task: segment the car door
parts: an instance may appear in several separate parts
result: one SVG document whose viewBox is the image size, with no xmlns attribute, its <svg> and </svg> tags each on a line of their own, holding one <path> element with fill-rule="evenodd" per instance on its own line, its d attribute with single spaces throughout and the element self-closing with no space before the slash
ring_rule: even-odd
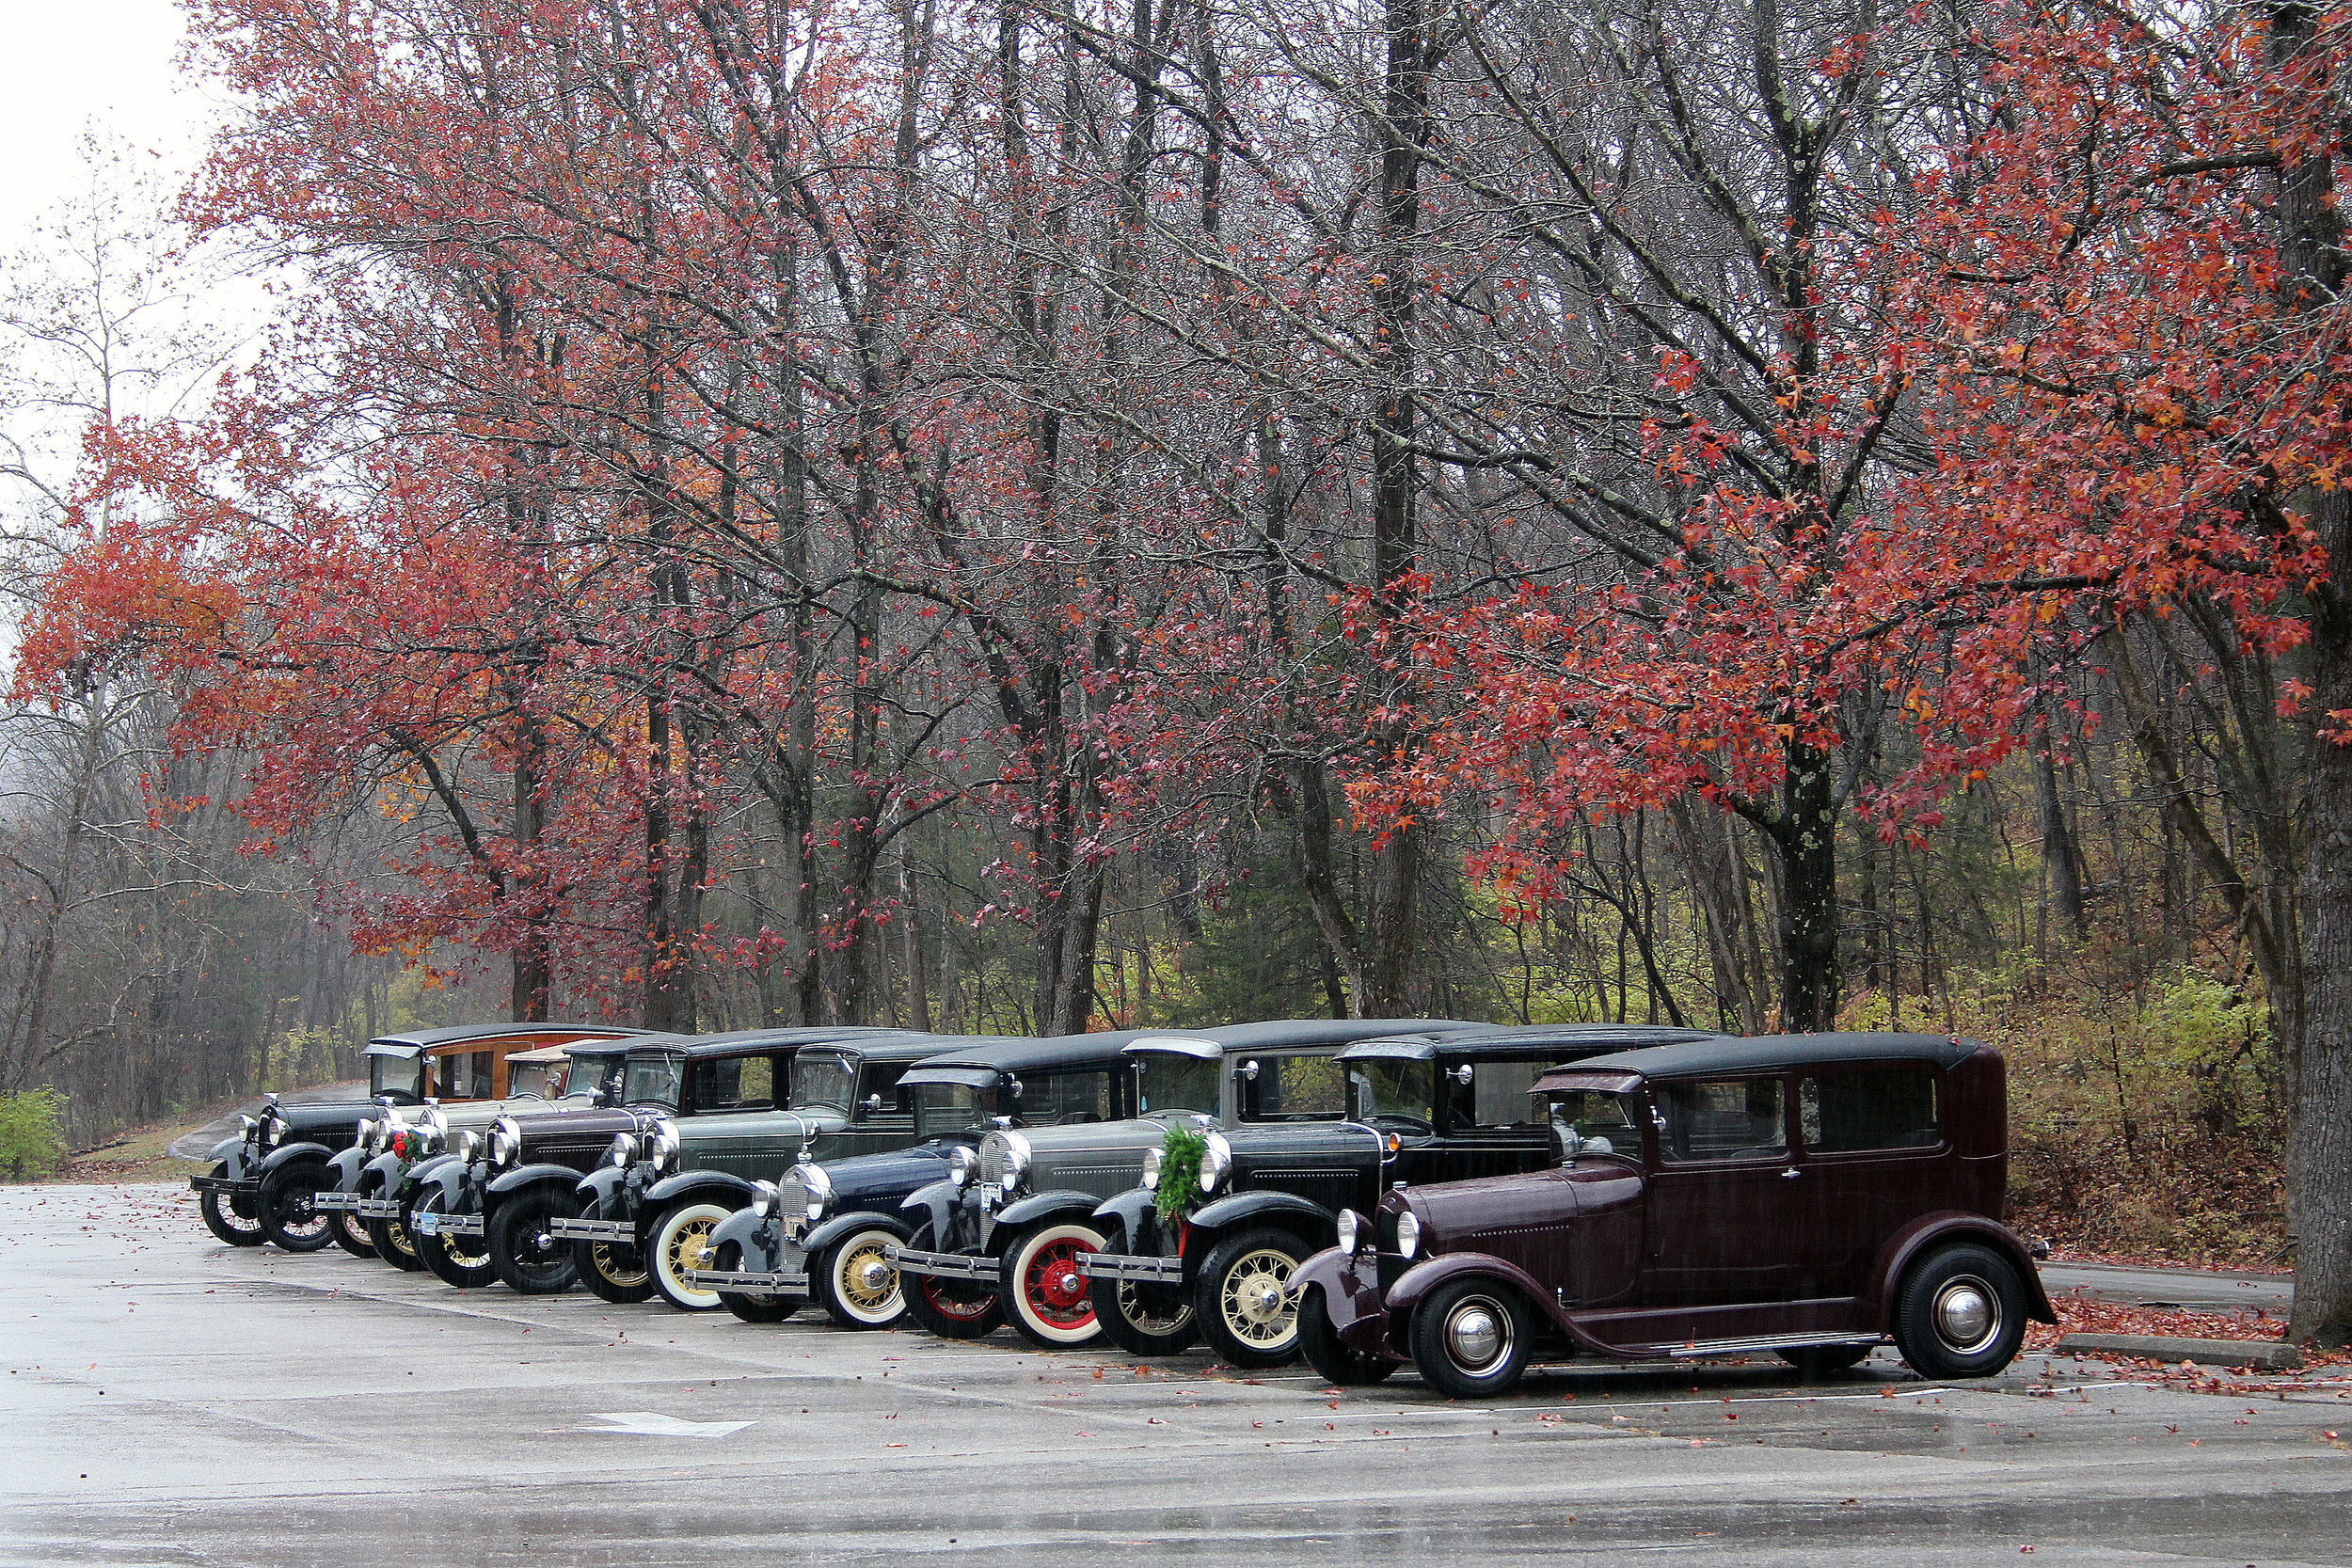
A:
<svg viewBox="0 0 2352 1568">
<path fill-rule="evenodd" d="M 1806 1070 L 1796 1079 L 1797 1179 L 1789 1182 L 1799 1221 L 1789 1228 L 1796 1292 L 1805 1297 L 1848 1297 L 1862 1293 L 1881 1245 L 1902 1223 L 1939 1207 L 1956 1162 L 1943 1126 L 1939 1074 L 1925 1063 L 1838 1064 Z"/>
<path fill-rule="evenodd" d="M 1643 1303 L 1653 1307 L 1709 1306 L 1786 1299 L 1794 1276 L 1790 1253 L 1796 1176 L 1788 1140 L 1788 1081 L 1782 1073 L 1651 1083 L 1657 1161 L 1648 1187 Z"/>
<path fill-rule="evenodd" d="M 735 1056 L 702 1058 L 690 1062 L 685 1098 L 688 1114 L 680 1117 L 680 1132 L 691 1164 L 754 1180 L 772 1180 L 790 1164 L 799 1146 L 791 1119 L 776 1113 L 776 1101 L 788 1069 L 788 1058 L 768 1052 Z"/>
</svg>

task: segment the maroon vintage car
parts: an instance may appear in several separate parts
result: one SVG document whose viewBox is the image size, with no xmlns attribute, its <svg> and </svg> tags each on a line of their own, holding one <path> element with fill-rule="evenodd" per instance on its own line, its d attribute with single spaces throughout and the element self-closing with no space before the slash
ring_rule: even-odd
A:
<svg viewBox="0 0 2352 1568">
<path fill-rule="evenodd" d="M 2027 1320 L 2056 1322 L 2025 1243 L 2002 1224 L 2007 1158 L 2005 1065 L 1997 1050 L 1967 1040 L 1896 1034 L 1825 1034 L 1715 1039 L 1616 1053 L 1549 1071 L 1535 1085 L 1559 1161 L 1539 1173 L 1394 1189 L 1372 1216 L 1343 1215 L 1338 1246 L 1310 1259 L 1296 1273 L 1302 1348 L 1310 1363 L 1337 1385 L 1373 1383 L 1410 1359 L 1432 1386 L 1454 1397 L 1487 1397 L 1513 1387 L 1533 1357 L 1674 1358 L 1772 1351 L 1809 1372 L 1841 1370 L 1890 1337 L 1915 1370 L 1934 1380 L 1994 1375 L 2015 1356 Z"/>
</svg>

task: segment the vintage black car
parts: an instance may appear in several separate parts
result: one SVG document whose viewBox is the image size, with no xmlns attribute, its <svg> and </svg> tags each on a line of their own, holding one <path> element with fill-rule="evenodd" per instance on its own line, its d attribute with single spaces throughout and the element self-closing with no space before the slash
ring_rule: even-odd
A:
<svg viewBox="0 0 2352 1568">
<path fill-rule="evenodd" d="M 864 1329 L 894 1326 L 907 1311 L 884 1248 L 911 1240 L 914 1227 L 900 1207 L 914 1191 L 947 1177 L 958 1162 L 973 1162 L 979 1140 L 993 1127 L 1024 1128 L 1119 1120 L 1135 1116 L 1136 1064 L 1122 1049 L 1138 1032 L 1116 1031 L 1047 1038 L 988 1037 L 939 1039 L 939 1052 L 912 1067 L 898 1082 L 914 1107 L 916 1143 L 901 1150 L 796 1164 L 772 1186 L 761 1183 L 752 1205 L 728 1217 L 710 1236 L 711 1267 L 691 1273 L 691 1283 L 717 1291 L 729 1309 L 756 1322 L 812 1296 L 839 1327 Z"/>
<path fill-rule="evenodd" d="M 707 1080 L 689 1067 L 680 1106 L 699 1107 L 678 1119 L 662 1118 L 643 1139 L 616 1139 L 607 1161 L 576 1185 L 580 1215 L 552 1220 L 549 1232 L 571 1245 L 580 1279 L 597 1295 L 613 1302 L 644 1301 L 655 1293 L 684 1310 L 716 1310 L 722 1306 L 716 1291 L 692 1284 L 688 1272 L 707 1266 L 707 1238 L 718 1224 L 754 1199 L 755 1180 L 772 1180 L 796 1161 L 897 1148 L 916 1141 L 913 1108 L 897 1085 L 907 1068 L 936 1050 L 936 1037 L 918 1033 L 834 1026 L 787 1031 L 767 1037 L 797 1047 L 787 1082 L 771 1082 L 762 1093 L 725 1073 L 728 1048 L 711 1047 Z M 749 1306 L 773 1320 L 781 1304 L 755 1299 Z"/>
<path fill-rule="evenodd" d="M 1550 1163 L 1549 1130 L 1531 1109 L 1529 1091 L 1547 1067 L 1617 1050 L 1716 1037 L 1707 1032 L 1663 1026 L 1570 1024 L 1378 1038 L 1349 1045 L 1336 1059 L 1345 1077 L 1325 1096 L 1292 1093 L 1279 1114 L 1264 1109 L 1265 1068 L 1244 1061 L 1237 1070 L 1242 1124 L 1208 1133 L 1197 1179 L 1163 1196 L 1160 1150 L 1147 1150 L 1138 1183 L 1093 1211 L 1104 1244 L 1079 1260 L 1099 1323 L 1112 1340 L 1136 1354 L 1171 1354 L 1187 1348 L 1197 1329 L 1217 1354 L 1237 1367 L 1279 1366 L 1296 1354 L 1295 1313 L 1287 1284 L 1302 1259 L 1332 1244 L 1341 1212 L 1370 1209 L 1391 1182 L 1422 1183 L 1531 1171 Z"/>
<path fill-rule="evenodd" d="M 1542 1172 L 1391 1191 L 1373 1212 L 1343 1215 L 1337 1245 L 1295 1271 L 1302 1348 L 1315 1370 L 1337 1384 L 1374 1382 L 1409 1359 L 1436 1391 L 1484 1399 L 1510 1389 L 1533 1359 L 1582 1354 L 1641 1361 L 1771 1351 L 1814 1374 L 1849 1368 L 1889 1337 L 1918 1373 L 1938 1380 L 1994 1375 L 2014 1358 L 2027 1320 L 2055 1322 L 2026 1245 L 2002 1223 L 2007 1154 L 2005 1069 L 1993 1047 L 1943 1037 L 1831 1034 L 1710 1040 L 1602 1055 L 1548 1073 L 1535 1087 L 1558 1158 Z"/>
<path fill-rule="evenodd" d="M 372 1081 L 368 1101 L 287 1101 L 268 1095 L 260 1117 L 244 1117 L 240 1134 L 214 1148 L 215 1170 L 193 1180 L 205 1224 L 219 1240 L 240 1246 L 269 1241 L 291 1252 L 313 1252 L 338 1242 L 362 1257 L 373 1250 L 362 1228 L 312 1199 L 335 1184 L 320 1173 L 325 1162 L 356 1143 L 358 1123 L 386 1103 L 421 1107 L 428 1101 L 485 1106 L 485 1119 L 508 1093 L 507 1057 L 525 1051 L 643 1032 L 597 1025 L 508 1023 L 467 1026 L 377 1037 L 365 1051 Z"/>
<path fill-rule="evenodd" d="M 1134 1184 L 1150 1151 L 1160 1148 L 1168 1126 L 1307 1116 L 1337 1121 L 1343 1114 L 1338 1051 L 1360 1039 L 1402 1033 L 1444 1033 L 1482 1026 L 1439 1020 L 1303 1020 L 1251 1023 L 1186 1034 L 1140 1035 L 1124 1048 L 1139 1068 L 1138 1118 L 1097 1124 L 992 1132 L 982 1139 L 975 1160 L 910 1196 L 905 1207 L 918 1227 L 908 1242 L 886 1251 L 901 1274 L 909 1313 L 923 1326 L 946 1338 L 977 1338 L 1009 1318 L 1018 1332 L 1038 1344 L 1059 1347 L 1087 1343 L 1101 1333 L 1078 1259 L 1104 1243 L 1093 1214 L 1103 1200 Z"/>
</svg>

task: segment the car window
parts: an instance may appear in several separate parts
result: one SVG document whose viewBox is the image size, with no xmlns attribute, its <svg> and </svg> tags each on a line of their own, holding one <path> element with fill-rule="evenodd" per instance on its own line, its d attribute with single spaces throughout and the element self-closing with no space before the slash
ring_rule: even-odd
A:
<svg viewBox="0 0 2352 1568">
<path fill-rule="evenodd" d="M 1654 1101 L 1666 1124 L 1661 1131 L 1661 1157 L 1671 1162 L 1722 1161 L 1786 1156 L 1785 1083 L 1778 1076 L 1658 1085 Z"/>
<path fill-rule="evenodd" d="M 420 1063 L 417 1059 L 384 1055 L 370 1056 L 370 1097 L 389 1093 L 416 1097 L 420 1089 Z"/>
<path fill-rule="evenodd" d="M 1333 1055 L 1281 1055 L 1259 1054 L 1246 1058 L 1236 1070 L 1246 1070 L 1248 1061 L 1256 1061 L 1259 1071 L 1254 1083 L 1254 1112 L 1260 1119 L 1340 1119 L 1345 1113 L 1345 1071 Z"/>
<path fill-rule="evenodd" d="M 630 1058 L 627 1065 L 623 1099 L 628 1104 L 652 1103 L 675 1107 L 677 1103 L 682 1063 L 675 1056 Z"/>
<path fill-rule="evenodd" d="M 1800 1130 L 1807 1149 L 1816 1152 L 1932 1148 L 1941 1142 L 1935 1073 L 1925 1068 L 1906 1067 L 1864 1069 L 1804 1077 L 1799 1084 Z"/>
<path fill-rule="evenodd" d="M 1214 1115 L 1219 1114 L 1218 1085 L 1219 1061 L 1171 1052 L 1142 1052 L 1136 1053 L 1139 1080 L 1140 1113 L 1187 1111 Z"/>
<path fill-rule="evenodd" d="M 795 1055 L 790 1073 L 789 1107 L 798 1110 L 829 1109 L 847 1111 L 855 1070 L 852 1059 L 834 1052 L 803 1050 Z"/>
<path fill-rule="evenodd" d="M 909 1096 L 898 1088 L 898 1082 L 914 1063 L 870 1062 L 863 1063 L 857 1088 L 858 1115 L 861 1119 L 912 1118 L 913 1109 Z M 879 1110 L 866 1109 L 869 1099 L 877 1094 L 882 1098 Z"/>
<path fill-rule="evenodd" d="M 1470 1062 L 1472 1080 L 1469 1085 L 1460 1085 L 1457 1078 L 1449 1080 L 1451 1125 L 1454 1131 L 1520 1129 L 1539 1125 L 1529 1120 L 1532 1102 L 1529 1093 L 1547 1065 L 1534 1059 L 1518 1058 Z"/>
<path fill-rule="evenodd" d="M 1638 1156 L 1641 1148 L 1639 1127 L 1641 1108 L 1632 1096 L 1601 1090 L 1571 1090 L 1554 1093 L 1540 1101 L 1531 1096 L 1533 1117 L 1565 1123 L 1585 1140 L 1602 1139 L 1608 1146 L 1607 1151 Z"/>
<path fill-rule="evenodd" d="M 707 1060 L 694 1063 L 691 1103 L 697 1113 L 764 1110 L 775 1108 L 775 1064 L 772 1056 L 764 1054 Z"/>
<path fill-rule="evenodd" d="M 1065 1072 L 1024 1077 L 1014 1106 L 1015 1126 L 1042 1126 L 1111 1120 L 1116 1117 L 1113 1076 L 1108 1070 Z"/>
<path fill-rule="evenodd" d="M 487 1098 L 491 1094 L 493 1052 L 481 1052 L 449 1054 L 437 1059 L 441 1097 L 453 1099 Z"/>
<path fill-rule="evenodd" d="M 1370 1058 L 1351 1065 L 1348 1069 L 1356 1093 L 1354 1117 L 1368 1121 L 1388 1117 L 1417 1123 L 1425 1129 L 1435 1127 L 1436 1082 L 1434 1063 L 1425 1060 Z"/>
</svg>

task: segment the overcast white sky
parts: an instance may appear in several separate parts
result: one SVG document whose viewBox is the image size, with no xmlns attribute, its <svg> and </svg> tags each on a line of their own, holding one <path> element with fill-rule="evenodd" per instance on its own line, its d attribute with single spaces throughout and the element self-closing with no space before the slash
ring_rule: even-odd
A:
<svg viewBox="0 0 2352 1568">
<path fill-rule="evenodd" d="M 175 176 L 189 169 L 217 110 L 203 93 L 181 84 L 174 68 L 183 25 L 174 0 L 0 0 L 0 254 L 23 245 L 27 225 L 84 178 L 74 147 L 85 126 L 93 122 L 144 148 L 159 151 Z"/>
</svg>

